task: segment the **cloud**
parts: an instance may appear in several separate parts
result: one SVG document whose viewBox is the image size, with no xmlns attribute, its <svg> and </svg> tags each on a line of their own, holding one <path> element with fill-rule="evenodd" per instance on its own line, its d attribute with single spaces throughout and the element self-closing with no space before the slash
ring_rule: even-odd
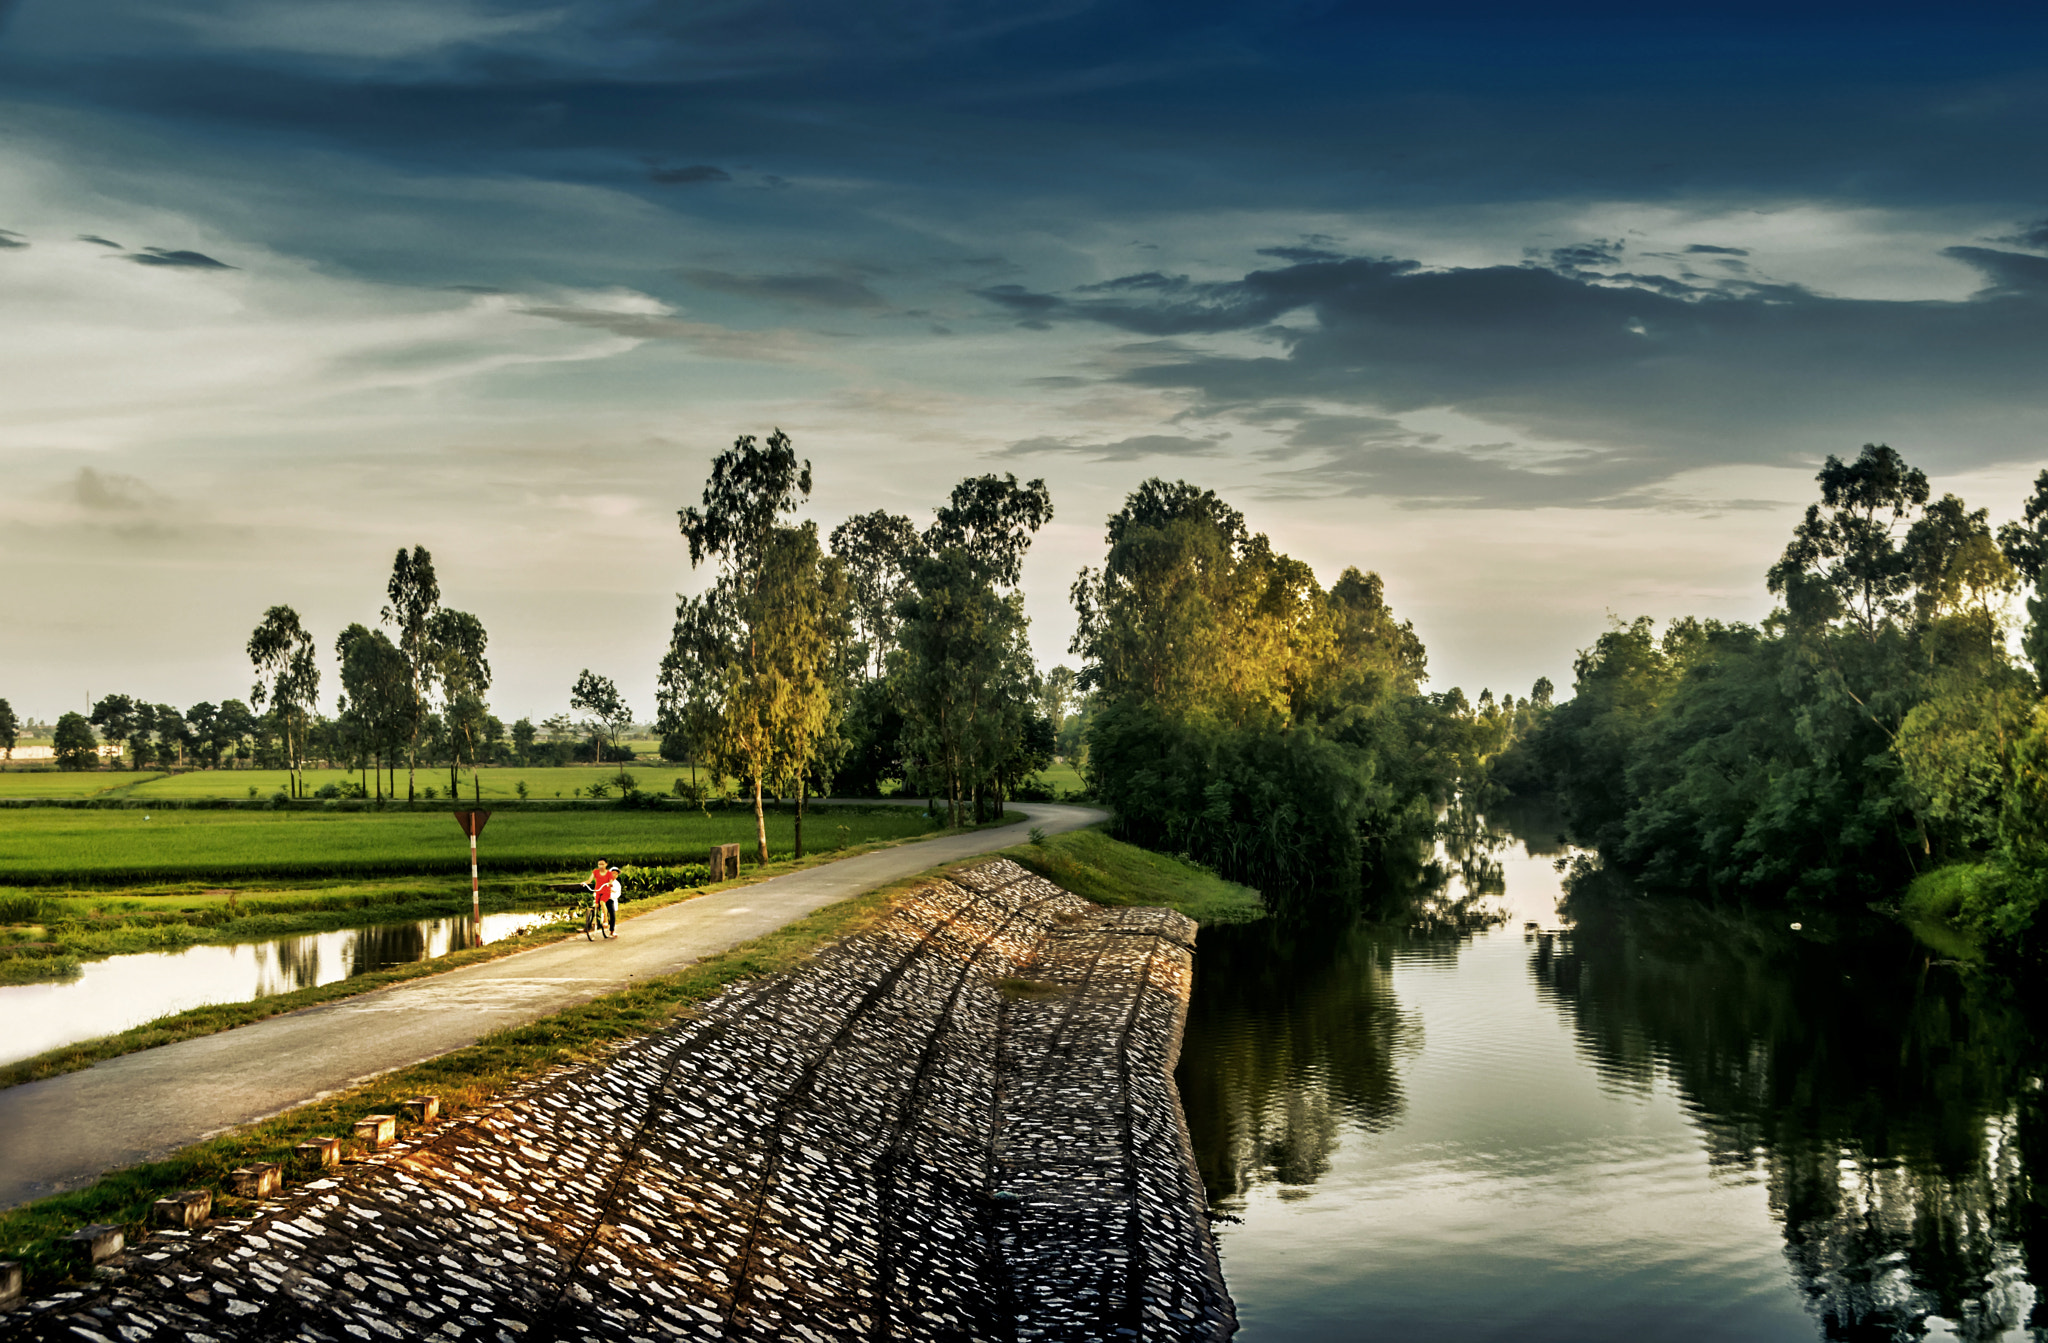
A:
<svg viewBox="0 0 2048 1343">
<path fill-rule="evenodd" d="M 1737 257 L 1746 257 L 1750 255 L 1749 249 L 1704 244 L 1691 244 L 1684 249 L 1687 254 L 1707 254 Z"/>
<path fill-rule="evenodd" d="M 95 513 L 130 513 L 139 512 L 162 503 L 164 498 L 134 476 L 116 473 L 102 473 L 91 467 L 81 467 L 64 490 L 68 499 L 84 510 Z"/>
<path fill-rule="evenodd" d="M 77 240 L 123 251 L 122 245 L 106 238 L 91 234 L 78 234 Z"/>
<path fill-rule="evenodd" d="M 25 249 L 30 245 L 24 236 L 11 230 L 0 229 L 0 249 Z"/>
<path fill-rule="evenodd" d="M 1098 461 L 1132 461 L 1151 456 L 1178 457 L 1215 456 L 1227 435 L 1202 438 L 1167 435 L 1139 435 L 1107 443 L 1090 443 L 1050 437 L 1038 437 L 1014 442 L 999 455 L 1006 456 L 1023 456 L 1062 453 L 1089 457 Z"/>
<path fill-rule="evenodd" d="M 1584 270 L 1609 267 L 1619 264 L 1626 243 L 1618 240 L 1599 240 L 1549 250 L 1548 259 L 1551 267 L 1565 273 L 1573 273 Z"/>
<path fill-rule="evenodd" d="M 706 183 L 728 182 L 732 180 L 731 173 L 714 165 L 699 164 L 676 168 L 650 167 L 648 175 L 650 181 L 666 185 L 680 185 Z"/>
<path fill-rule="evenodd" d="M 1333 468 L 1402 498 L 1488 500 L 1500 506 L 1625 498 L 1689 469 L 1719 464 L 1793 465 L 1870 440 L 1938 442 L 1987 462 L 2038 448 L 2039 370 L 2048 359 L 2048 257 L 1979 247 L 1950 247 L 1941 254 L 1978 272 L 1980 288 L 1956 300 L 1849 299 L 1752 279 L 1592 273 L 1582 263 L 1620 253 L 1615 244 L 1583 244 L 1548 254 L 1557 264 L 1434 268 L 1388 257 L 1311 260 L 1205 283 L 1149 271 L 1057 294 L 1004 285 L 977 291 L 997 307 L 1047 323 L 1088 323 L 1170 340 L 1103 362 L 1108 380 L 1186 397 L 1193 416 L 1297 423 L 1289 450 L 1384 431 L 1383 419 L 1452 412 L 1550 458 L 1532 466 L 1430 445 L 1353 442 Z M 1197 338 L 1261 333 L 1280 347 L 1269 354 Z"/>
<path fill-rule="evenodd" d="M 600 330 L 635 341 L 677 342 L 691 347 L 697 353 L 713 358 L 776 363 L 793 362 L 805 349 L 804 341 L 793 333 L 778 331 L 747 331 L 673 317 L 665 307 L 638 307 L 626 308 L 572 305 L 534 305 L 516 309 L 522 314 L 589 329 Z"/>
<path fill-rule="evenodd" d="M 823 273 L 797 274 L 740 274 L 718 270 L 689 268 L 678 273 L 701 288 L 744 298 L 762 299 L 813 307 L 843 310 L 887 308 L 887 301 L 860 281 L 847 275 Z"/>
<path fill-rule="evenodd" d="M 2042 219 L 2022 226 L 2016 233 L 1992 240 L 2001 243 L 2039 249 L 2048 250 L 2048 219 Z"/>
<path fill-rule="evenodd" d="M 124 259 L 143 265 L 205 269 L 237 269 L 200 252 L 185 250 L 169 250 L 153 247 L 148 247 L 139 252 L 129 254 Z"/>
</svg>

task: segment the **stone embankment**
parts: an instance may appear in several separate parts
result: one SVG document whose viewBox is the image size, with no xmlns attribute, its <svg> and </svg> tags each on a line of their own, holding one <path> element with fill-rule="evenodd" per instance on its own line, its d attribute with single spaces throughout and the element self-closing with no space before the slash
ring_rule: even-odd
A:
<svg viewBox="0 0 2048 1343">
<path fill-rule="evenodd" d="M 879 926 L 825 950 L 800 971 L 728 992 L 697 1015 L 589 1064 L 560 1070 L 503 1097 L 496 1109 L 424 1127 L 400 1145 L 191 1232 L 158 1232 L 105 1264 L 89 1284 L 0 1314 L 0 1335 L 42 1339 L 494 1339 L 975 1340 L 1226 1339 L 1234 1329 L 1171 1077 L 1191 978 L 1193 924 L 1172 911 L 1097 908 L 1008 862 L 994 862 L 905 896 Z"/>
</svg>

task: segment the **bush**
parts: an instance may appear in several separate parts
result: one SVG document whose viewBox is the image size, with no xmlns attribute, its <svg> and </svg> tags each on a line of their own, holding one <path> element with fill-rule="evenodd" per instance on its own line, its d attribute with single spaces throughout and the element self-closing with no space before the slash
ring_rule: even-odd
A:
<svg viewBox="0 0 2048 1343">
<path fill-rule="evenodd" d="M 317 799 L 338 799 L 344 795 L 341 789 L 335 782 L 330 782 L 313 791 L 312 796 Z"/>
<path fill-rule="evenodd" d="M 627 897 L 644 896 L 706 884 L 711 877 L 708 864 L 680 864 L 668 866 L 627 866 L 620 868 L 622 893 Z"/>
<path fill-rule="evenodd" d="M 593 783 L 588 786 L 588 796 L 594 799 L 606 798 L 610 796 L 610 785 L 601 781 Z"/>
</svg>

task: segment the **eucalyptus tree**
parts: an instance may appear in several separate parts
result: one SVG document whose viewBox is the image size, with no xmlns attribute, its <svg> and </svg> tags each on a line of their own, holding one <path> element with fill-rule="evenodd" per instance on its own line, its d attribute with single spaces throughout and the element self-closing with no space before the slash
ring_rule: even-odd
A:
<svg viewBox="0 0 2048 1343">
<path fill-rule="evenodd" d="M 570 706 L 591 716 L 587 725 L 593 737 L 610 749 L 613 759 L 622 761 L 621 735 L 633 720 L 632 711 L 612 680 L 584 668 L 571 687 Z"/>
<path fill-rule="evenodd" d="M 343 690 L 342 710 L 361 726 L 364 748 L 376 778 L 371 791 L 380 802 L 385 795 L 385 764 L 394 765 L 392 792 L 395 796 L 395 747 L 411 724 L 412 680 L 410 664 L 401 650 L 381 631 L 353 622 L 338 635 L 335 646 Z"/>
<path fill-rule="evenodd" d="M 398 633 L 397 646 L 405 658 L 408 671 L 407 735 L 408 749 L 408 801 L 413 800 L 420 734 L 434 681 L 435 661 L 429 628 L 440 606 L 440 591 L 429 551 L 417 544 L 409 554 L 402 547 L 397 553 L 387 587 L 387 605 L 382 608 L 381 622 L 393 626 Z"/>
<path fill-rule="evenodd" d="M 1809 507 L 1780 560 L 1766 575 L 1769 591 L 1784 598 L 1793 620 L 1810 625 L 1844 619 L 1868 641 L 1875 642 L 1883 628 L 1907 614 L 1913 582 L 1912 558 L 1902 544 L 1912 512 L 1927 503 L 1931 490 L 1924 471 L 1911 466 L 1888 444 L 1866 444 L 1853 463 L 1829 454 L 1817 478 L 1821 487 L 1821 500 Z"/>
<path fill-rule="evenodd" d="M 782 524 L 811 492 L 811 463 L 798 458 L 788 437 L 778 429 L 763 442 L 744 434 L 716 458 L 699 507 L 679 509 L 679 529 L 688 542 L 692 566 L 715 563 L 718 575 L 705 597 L 712 614 L 697 618 L 685 602 L 671 644 L 672 660 L 699 659 L 720 719 L 717 743 L 719 769 L 747 780 L 754 793 L 758 858 L 768 861 L 764 795 L 768 783 L 795 780 L 801 797 L 810 766 L 831 728 L 835 651 L 843 642 L 845 584 L 839 560 L 823 555 L 814 524 Z M 677 666 L 665 673 L 672 703 L 687 701 Z"/>
<path fill-rule="evenodd" d="M 20 723 L 14 710 L 6 699 L 0 697 L 0 751 L 9 762 L 19 739 Z"/>
<path fill-rule="evenodd" d="M 906 587 L 896 606 L 899 647 L 890 676 L 902 717 L 905 765 L 945 791 L 951 823 L 960 824 L 970 804 L 976 818 L 1013 783 L 1026 746 L 1028 719 L 1041 691 L 1026 648 L 1021 594 L 1014 590 L 1032 535 L 1052 517 L 1052 503 L 1043 479 L 1022 484 L 1006 473 L 961 480 L 920 539 L 919 552 L 909 564 Z"/>
<path fill-rule="evenodd" d="M 251 691 L 251 704 L 261 712 L 267 700 L 275 706 L 281 732 L 284 754 L 294 796 L 304 795 L 301 758 L 312 713 L 316 707 L 320 675 L 315 656 L 316 645 L 293 608 L 283 605 L 270 607 L 248 641 L 246 650 L 258 677 Z"/>
<path fill-rule="evenodd" d="M 441 691 L 450 746 L 450 793 L 455 794 L 460 757 L 466 752 L 471 765 L 473 785 L 480 791 L 474 772 L 488 711 L 485 699 L 491 684 L 491 671 L 486 655 L 488 636 L 479 618 L 469 613 L 445 608 L 436 612 L 429 621 L 426 640 L 434 668 L 434 679 Z"/>
<path fill-rule="evenodd" d="M 2037 475 L 2032 495 L 2024 502 L 2021 519 L 2001 527 L 1998 536 L 2001 549 L 2014 570 L 2033 590 L 2026 604 L 2029 620 L 2023 634 L 2022 648 L 2035 669 L 2038 685 L 2048 691 L 2048 469 Z"/>
<path fill-rule="evenodd" d="M 721 755 L 724 703 L 726 652 L 735 643 L 727 609 L 707 596 L 679 596 L 671 643 L 659 667 L 656 727 L 662 738 L 662 753 L 668 759 L 689 759 L 693 790 L 697 787 L 698 762 Z"/>
<path fill-rule="evenodd" d="M 849 614 L 859 653 L 854 669 L 862 679 L 878 679 L 886 672 L 887 656 L 895 644 L 895 606 L 903 592 L 909 563 L 919 552 L 922 540 L 910 518 L 878 510 L 846 519 L 829 534 L 830 551 L 844 566 L 849 592 Z"/>
</svg>

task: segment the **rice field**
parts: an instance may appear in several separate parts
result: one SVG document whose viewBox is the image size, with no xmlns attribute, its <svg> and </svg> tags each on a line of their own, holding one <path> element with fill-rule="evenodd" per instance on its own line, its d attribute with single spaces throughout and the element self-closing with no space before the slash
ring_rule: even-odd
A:
<svg viewBox="0 0 2048 1343">
<path fill-rule="evenodd" d="M 431 874 L 467 875 L 468 843 L 450 815 L 440 812 L 219 811 L 41 808 L 0 810 L 0 884 L 90 883 Z M 502 811 L 492 817 L 480 841 L 480 864 L 487 873 L 566 871 L 587 867 L 596 858 L 643 865 L 704 861 L 710 845 L 739 842 L 751 858 L 754 833 L 750 811 L 639 811 L 595 805 L 576 811 Z M 811 851 L 924 834 L 932 824 L 908 808 L 815 808 L 805 820 L 806 847 Z M 771 853 L 786 854 L 793 848 L 793 816 L 776 811 L 767 817 Z"/>
<path fill-rule="evenodd" d="M 27 770 L 0 770 L 0 799 L 19 798 L 71 799 L 98 796 L 126 796 L 119 789 L 164 776 L 150 772 Z"/>
</svg>

